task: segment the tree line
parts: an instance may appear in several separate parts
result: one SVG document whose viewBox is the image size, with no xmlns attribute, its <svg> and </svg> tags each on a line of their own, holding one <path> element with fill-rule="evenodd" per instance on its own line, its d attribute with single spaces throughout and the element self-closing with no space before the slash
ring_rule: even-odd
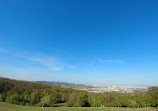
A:
<svg viewBox="0 0 158 111">
<path fill-rule="evenodd" d="M 22 105 L 36 106 L 43 107 L 55 107 L 57 103 L 66 103 L 65 106 L 70 107 L 133 107 L 131 108 L 140 107 L 158 107 L 158 87 L 150 87 L 145 91 L 141 91 L 137 90 L 132 93 L 123 93 L 115 92 L 95 93 L 91 93 L 86 91 L 76 90 L 68 88 L 62 88 L 54 86 L 43 84 L 33 82 L 19 81 L 14 80 L 6 78 L 0 78 L 0 102 L 5 102 L 13 104 Z"/>
</svg>

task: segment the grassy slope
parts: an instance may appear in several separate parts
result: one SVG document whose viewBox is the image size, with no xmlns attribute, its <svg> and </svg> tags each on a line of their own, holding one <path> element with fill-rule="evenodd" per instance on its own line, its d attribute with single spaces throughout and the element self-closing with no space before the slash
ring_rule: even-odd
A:
<svg viewBox="0 0 158 111">
<path fill-rule="evenodd" d="M 158 111 L 158 110 L 157 110 L 153 108 L 122 108 L 106 107 L 107 108 L 103 107 L 105 108 L 95 107 L 84 108 L 78 107 L 46 107 L 48 108 L 44 107 L 46 108 L 38 107 L 22 106 L 9 104 L 7 103 L 0 102 L 0 111 Z"/>
</svg>

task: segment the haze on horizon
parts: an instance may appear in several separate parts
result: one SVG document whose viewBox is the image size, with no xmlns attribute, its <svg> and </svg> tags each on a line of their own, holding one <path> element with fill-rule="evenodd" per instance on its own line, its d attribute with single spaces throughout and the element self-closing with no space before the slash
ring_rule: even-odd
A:
<svg viewBox="0 0 158 111">
<path fill-rule="evenodd" d="M 0 3 L 0 76 L 21 80 L 34 81 L 61 81 L 73 83 L 100 84 L 140 85 L 158 85 L 158 6 L 158 1 L 154 0 L 134 0 L 130 1 L 124 0 L 80 0 L 45 0 L 27 0 L 23 1 L 19 0 L 1 0 Z"/>
</svg>

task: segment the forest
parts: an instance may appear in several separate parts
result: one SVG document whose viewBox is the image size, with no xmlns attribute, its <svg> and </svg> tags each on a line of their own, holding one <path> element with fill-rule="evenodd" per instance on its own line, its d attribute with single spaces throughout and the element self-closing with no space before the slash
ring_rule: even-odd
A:
<svg viewBox="0 0 158 111">
<path fill-rule="evenodd" d="M 33 82 L 23 81 L 19 81 L 11 79 L 5 78 L 0 78 L 0 102 L 4 102 L 14 104 L 26 106 L 48 107 L 57 107 L 56 104 L 61 103 L 65 103 L 66 108 L 67 107 L 129 107 L 133 108 L 152 107 L 158 107 L 158 87 L 149 87 L 148 90 L 144 91 L 135 90 L 133 93 L 123 93 L 115 92 L 95 93 L 91 93 L 86 91 L 76 90 L 68 88 L 64 88 Z"/>
</svg>

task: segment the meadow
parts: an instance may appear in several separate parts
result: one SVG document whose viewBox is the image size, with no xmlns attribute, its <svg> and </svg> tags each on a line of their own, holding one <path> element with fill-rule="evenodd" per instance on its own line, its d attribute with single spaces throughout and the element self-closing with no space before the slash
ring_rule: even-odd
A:
<svg viewBox="0 0 158 111">
<path fill-rule="evenodd" d="M 158 109 L 154 108 L 125 108 L 109 107 L 41 107 L 27 106 L 23 106 L 10 104 L 2 102 L 0 102 L 0 111 L 158 111 Z"/>
</svg>

